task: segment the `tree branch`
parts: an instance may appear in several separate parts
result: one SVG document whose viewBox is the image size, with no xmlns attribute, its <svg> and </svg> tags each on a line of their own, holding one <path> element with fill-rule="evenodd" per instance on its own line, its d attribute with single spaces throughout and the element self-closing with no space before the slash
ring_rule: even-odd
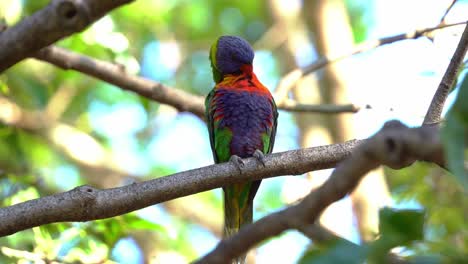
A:
<svg viewBox="0 0 468 264">
<path fill-rule="evenodd" d="M 66 70 L 72 69 L 89 75 L 117 86 L 123 89 L 135 92 L 140 95 L 155 101 L 173 106 L 180 111 L 188 111 L 194 113 L 200 117 L 204 117 L 204 97 L 193 95 L 182 90 L 166 86 L 166 85 L 141 77 L 136 76 L 126 73 L 124 68 L 119 65 L 99 60 L 72 52 L 62 48 L 54 46 L 50 46 L 41 50 L 34 55 L 35 58 L 52 64 Z M 278 104 L 278 108 L 289 111 L 323 113 L 331 113 L 356 112 L 360 109 L 353 105 L 315 105 L 299 104 L 292 100 Z"/>
<path fill-rule="evenodd" d="M 83 174 L 89 184 L 103 188 L 110 188 L 121 185 L 124 179 L 127 182 L 141 182 L 142 178 L 131 175 L 111 165 L 113 162 L 110 154 L 96 139 L 89 135 L 65 124 L 55 121 L 57 116 L 51 115 L 51 111 L 31 112 L 27 111 L 5 98 L 0 96 L 0 123 L 4 123 L 16 127 L 43 137 L 46 141 L 59 150 L 60 155 L 64 156 L 77 166 Z M 183 197 L 185 198 L 172 200 L 161 205 L 171 214 L 172 214 L 199 225 L 211 232 L 218 237 L 222 237 L 222 219 L 216 217 L 213 208 L 209 208 L 201 201 L 195 197 Z M 69 148 L 71 141 L 77 141 L 77 138 L 86 138 L 93 143 L 94 148 L 93 152 L 102 154 L 100 159 L 91 160 L 83 159 L 86 153 L 74 152 Z M 68 127 L 67 136 L 51 136 L 57 127 Z M 53 107 L 50 100 L 46 109 Z M 58 90 L 58 94 L 62 91 L 71 91 L 68 89 Z M 63 97 L 60 94 L 53 96 Z"/>
<path fill-rule="evenodd" d="M 63 154 L 81 169 L 86 171 L 85 175 L 94 175 L 99 177 L 88 177 L 88 182 L 91 178 L 91 183 L 94 183 L 101 188 L 110 188 L 116 186 L 115 181 L 119 182 L 124 178 L 137 182 L 141 182 L 141 178 L 129 175 L 124 172 L 108 166 L 106 162 L 96 162 L 96 164 L 91 164 L 81 159 L 75 155 L 71 155 L 70 151 L 61 146 L 68 145 L 69 141 L 61 142 L 57 142 L 57 137 L 49 137 L 50 133 L 46 132 L 60 126 L 65 126 L 67 125 L 54 120 L 59 116 L 51 116 L 51 111 L 31 112 L 26 111 L 7 99 L 0 96 L 0 122 L 2 122 L 42 136 L 52 144 L 58 147 Z M 203 208 L 203 203 L 193 197 L 188 196 L 180 199 L 175 199 L 162 204 L 165 210 L 188 221 L 198 224 L 210 231 L 214 235 L 218 237 L 222 237 L 222 220 L 213 215 L 214 212 L 208 212 L 211 208 Z M 328 230 L 317 225 L 307 226 L 307 235 L 315 241 L 325 241 L 339 238 Z M 64 88 L 58 91 L 59 95 L 53 95 L 58 97 L 62 97 L 62 91 L 70 91 Z M 94 141 L 98 144 L 96 140 L 90 136 L 82 132 L 81 137 L 86 136 Z M 104 153 L 107 151 L 101 147 L 97 152 Z M 46 109 L 52 108 L 51 104 L 53 100 L 47 105 Z M 80 133 L 78 130 L 72 133 Z M 110 156 L 107 152 L 104 156 Z M 97 183 L 95 178 L 99 178 Z M 109 182 L 114 183 L 110 186 Z"/>
<path fill-rule="evenodd" d="M 430 124 L 439 123 L 443 108 L 448 95 L 450 90 L 453 86 L 461 65 L 466 54 L 468 49 L 468 26 L 467 24 L 456 49 L 453 55 L 445 73 L 437 89 L 431 102 L 423 122 L 424 125 Z"/>
<path fill-rule="evenodd" d="M 362 53 L 381 46 L 399 41 L 410 39 L 416 39 L 432 31 L 448 27 L 450 27 L 468 23 L 465 21 L 456 23 L 440 25 L 434 27 L 419 29 L 413 31 L 379 39 L 368 41 L 358 45 L 353 49 L 347 53 L 333 56 L 325 56 L 310 65 L 303 68 L 299 68 L 292 71 L 285 75 L 280 81 L 275 93 L 275 98 L 279 104 L 286 98 L 288 93 L 300 79 L 304 76 L 320 69 L 332 63 L 335 63 L 351 56 Z"/>
<path fill-rule="evenodd" d="M 298 175 L 313 170 L 332 168 L 340 161 L 349 155 L 351 150 L 361 141 L 355 140 L 343 143 L 271 154 L 266 156 L 266 167 L 259 165 L 254 158 L 245 159 L 245 165 L 240 174 L 237 167 L 230 163 L 218 164 L 178 173 L 144 182 L 136 183 L 122 187 L 102 190 L 87 186 L 81 186 L 69 191 L 21 203 L 0 209 L 0 236 L 8 235 L 29 228 L 54 222 L 73 221 L 86 221 L 111 217 L 119 215 L 176 198 L 248 180 L 257 180 L 276 176 L 289 175 Z"/>
<path fill-rule="evenodd" d="M 172 88 L 151 80 L 126 73 L 124 68 L 116 64 L 98 60 L 82 55 L 54 46 L 50 46 L 41 50 L 35 54 L 35 58 L 48 62 L 61 68 L 67 70 L 72 69 L 81 72 L 117 86 L 125 90 L 132 91 L 149 99 L 173 106 L 180 111 L 189 111 L 201 117 L 204 115 L 204 110 L 203 98 L 200 96 L 196 96 L 178 89 Z"/>
<path fill-rule="evenodd" d="M 116 186 L 116 181 L 119 182 L 124 178 L 137 182 L 141 182 L 141 178 L 129 175 L 124 172 L 108 166 L 106 162 L 96 162 L 96 164 L 91 164 L 81 159 L 75 155 L 71 155 L 70 151 L 61 146 L 68 145 L 69 141 L 61 142 L 57 142 L 57 137 L 49 137 L 50 133 L 46 132 L 60 126 L 65 126 L 67 125 L 54 120 L 58 117 L 55 112 L 51 117 L 51 111 L 30 112 L 26 111 L 7 99 L 0 96 L 0 122 L 43 136 L 47 140 L 53 145 L 57 146 L 63 154 L 81 169 L 86 171 L 85 175 L 93 175 L 98 177 L 88 177 L 88 182 L 91 178 L 91 183 L 94 183 L 101 188 L 110 188 Z M 213 209 L 203 207 L 203 203 L 196 198 L 188 196 L 180 199 L 175 199 L 162 204 L 165 210 L 172 214 L 197 224 L 205 228 L 219 238 L 222 236 L 222 220 L 213 215 Z M 339 238 L 330 231 L 318 225 L 312 225 L 301 231 L 307 230 L 307 234 L 312 240 L 321 242 Z M 63 97 L 62 93 L 70 90 L 63 88 L 54 97 Z M 101 148 L 96 152 L 105 153 L 105 156 L 109 156 L 105 149 L 99 145 L 95 145 Z M 96 140 L 82 131 L 81 137 L 85 136 L 94 141 L 98 144 Z M 55 101 L 53 100 L 48 103 L 46 109 L 54 108 L 51 104 Z M 80 133 L 78 130 L 72 133 Z M 112 185 L 108 184 L 112 181 Z"/>
<path fill-rule="evenodd" d="M 315 105 L 311 104 L 302 104 L 290 99 L 286 99 L 278 104 L 278 108 L 288 111 L 295 112 L 324 113 L 328 114 L 345 113 L 354 113 L 359 112 L 360 108 L 352 104 L 341 105 L 329 104 L 319 104 Z"/>
<path fill-rule="evenodd" d="M 80 170 L 84 170 L 88 180 L 102 188 L 116 187 L 115 182 L 111 186 L 108 179 L 110 175 L 114 179 L 120 181 L 123 177 L 138 182 L 142 179 L 126 173 L 108 166 L 107 162 L 96 162 L 96 164 L 91 164 L 76 156 L 77 152 L 73 155 L 66 149 L 61 146 L 70 144 L 68 141 L 62 142 L 56 142 L 60 137 L 51 137 L 49 133 L 57 127 L 66 125 L 55 120 L 59 116 L 51 115 L 50 111 L 30 112 L 26 111 L 6 98 L 0 96 L 0 123 L 4 123 L 42 136 L 52 144 L 60 149 L 60 153 L 64 155 L 78 166 Z M 173 214 L 200 225 L 208 230 L 218 237 L 221 237 L 222 226 L 221 219 L 209 214 L 211 213 L 209 208 L 203 208 L 203 204 L 192 197 L 188 196 L 181 199 L 175 199 L 162 204 L 165 210 Z M 337 238 L 327 230 L 316 225 L 307 227 L 307 234 L 313 237 L 313 241 L 325 241 L 327 237 Z M 83 133 L 80 138 L 85 136 L 94 141 L 98 144 L 97 141 L 88 135 L 77 130 L 72 133 Z M 102 147 L 97 152 L 104 153 L 106 157 L 111 155 Z M 58 91 L 59 95 L 54 95 L 62 98 L 61 91 L 70 91 L 65 88 Z M 98 183 L 95 178 L 88 175 L 98 175 Z M 49 109 L 54 100 L 47 105 L 46 109 Z M 209 217 L 206 217 L 207 212 Z"/>
<path fill-rule="evenodd" d="M 445 24 L 445 19 L 448 14 L 451 10 L 457 1 L 458 0 L 451 0 L 453 1 L 449 4 L 440 20 L 439 24 Z"/>
<path fill-rule="evenodd" d="M 266 239 L 280 234 L 287 229 L 303 229 L 307 225 L 313 223 L 324 209 L 334 202 L 339 200 L 351 192 L 366 173 L 380 165 L 386 165 L 396 169 L 408 166 L 416 160 L 430 161 L 439 164 L 444 164 L 442 148 L 439 138 L 438 128 L 434 126 L 429 126 L 411 129 L 396 121 L 389 121 L 381 131 L 355 148 L 349 156 L 337 166 L 328 180 L 320 187 L 313 191 L 298 204 L 269 215 L 250 225 L 245 226 L 235 235 L 220 242 L 214 250 L 195 263 L 225 263 L 242 254 L 260 242 Z"/>
<path fill-rule="evenodd" d="M 21 60 L 30 56 L 39 50 L 61 39 L 74 33 L 82 31 L 89 25 L 115 8 L 133 1 L 134 0 L 54 0 L 47 6 L 12 27 L 8 28 L 0 34 L 0 73 L 7 69 Z"/>
</svg>

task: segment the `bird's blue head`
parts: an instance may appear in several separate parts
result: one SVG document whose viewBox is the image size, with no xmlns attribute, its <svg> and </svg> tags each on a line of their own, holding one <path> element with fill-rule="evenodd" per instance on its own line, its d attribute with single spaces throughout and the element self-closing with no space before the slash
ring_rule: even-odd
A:
<svg viewBox="0 0 468 264">
<path fill-rule="evenodd" d="M 245 40 L 239 37 L 235 36 L 220 36 L 217 40 L 211 47 L 210 52 L 210 59 L 213 73 L 213 77 L 216 83 L 220 82 L 225 74 L 235 74 L 241 72 L 241 66 L 246 65 L 251 65 L 253 61 L 254 56 L 254 52 L 252 48 L 249 43 Z"/>
</svg>

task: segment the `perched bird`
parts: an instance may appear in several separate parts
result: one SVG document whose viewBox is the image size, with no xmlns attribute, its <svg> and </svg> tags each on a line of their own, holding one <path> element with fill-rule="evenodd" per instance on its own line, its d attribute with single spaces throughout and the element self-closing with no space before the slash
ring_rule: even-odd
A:
<svg viewBox="0 0 468 264">
<path fill-rule="evenodd" d="M 272 152 L 276 132 L 278 112 L 273 97 L 267 88 L 260 83 L 253 71 L 254 51 L 246 40 L 236 36 L 221 36 L 210 48 L 210 58 L 215 86 L 205 99 L 206 115 L 212 152 L 216 164 L 231 161 L 240 169 L 244 166 L 241 158 L 254 157 L 265 166 L 264 155 Z M 224 237 L 228 237 L 238 232 L 239 228 L 252 222 L 253 206 L 253 200 L 261 181 L 252 181 L 223 187 L 224 197 Z"/>
</svg>

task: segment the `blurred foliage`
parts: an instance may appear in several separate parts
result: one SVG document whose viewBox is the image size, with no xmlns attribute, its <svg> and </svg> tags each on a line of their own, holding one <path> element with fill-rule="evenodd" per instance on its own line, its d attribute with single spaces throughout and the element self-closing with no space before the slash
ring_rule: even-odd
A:
<svg viewBox="0 0 468 264">
<path fill-rule="evenodd" d="M 137 180 L 167 175 L 179 171 L 174 166 L 155 160 L 166 155 L 161 151 L 151 150 L 156 140 L 163 136 L 163 128 L 174 116 L 168 109 L 160 109 L 159 104 L 73 71 L 64 71 L 42 62 L 26 60 L 0 75 L 0 95 L 24 111 L 57 114 L 53 118 L 51 127 L 40 129 L 25 129 L 0 123 L 0 184 L 1 206 L 7 206 L 23 201 L 67 190 L 81 184 L 90 184 L 107 188 L 113 172 L 131 177 L 111 181 L 113 186 Z M 236 3 L 228 1 L 138 1 L 116 10 L 81 33 L 76 34 L 57 43 L 61 47 L 96 58 L 120 63 L 131 73 L 142 75 L 199 95 L 205 95 L 212 87 L 211 75 L 207 55 L 212 41 L 221 34 L 238 34 L 253 42 L 264 33 L 270 23 L 266 1 L 243 1 Z M 119 259 L 123 255 L 112 251 L 118 249 L 118 242 L 132 236 L 142 252 L 132 253 L 137 255 L 176 251 L 187 259 L 194 259 L 200 255 L 188 237 L 201 227 L 185 216 L 170 216 L 161 209 L 153 217 L 144 212 L 130 214 L 108 219 L 79 224 L 73 223 L 52 224 L 20 232 L 0 239 L 0 246 L 36 254 L 47 259 L 68 262 L 98 263 L 107 259 Z M 113 164 L 109 175 L 102 175 L 99 167 L 83 161 L 85 157 L 91 155 L 85 147 L 79 156 L 60 146 L 73 144 L 64 137 L 54 137 L 53 128 L 58 124 L 71 126 L 91 136 L 93 149 L 104 153 L 105 158 Z M 0 16 L 11 26 L 48 4 L 48 0 L 2 0 L 0 4 Z M 206 192 L 192 197 L 198 203 L 210 204 L 203 210 L 213 210 L 207 215 L 221 215 L 221 204 L 219 194 Z M 25 256 L 0 251 L 0 263 L 16 262 Z M 168 52 L 166 43 L 176 43 L 168 49 L 175 57 L 169 57 L 154 66 L 155 59 Z M 282 204 L 277 196 L 270 200 L 278 207 Z M 137 165 L 126 165 L 132 161 L 126 157 L 133 155 Z M 195 161 L 188 161 L 190 167 L 198 167 Z M 106 127 L 105 122 L 115 124 L 110 128 Z M 128 117 L 120 118 L 122 113 L 127 113 Z M 174 63 L 174 69 L 165 65 Z M 140 240 L 142 230 L 146 235 Z M 155 153 L 157 157 L 147 158 Z M 187 199 L 189 209 L 191 201 Z"/>
<path fill-rule="evenodd" d="M 18 64 L 0 75 L 0 99 L 6 99 L 20 108 L 26 114 L 40 114 L 49 116 L 50 120 L 45 127 L 31 128 L 0 123 L 0 203 L 2 207 L 67 190 L 84 183 L 106 188 L 120 186 L 134 181 L 164 176 L 185 169 L 197 167 L 212 163 L 208 143 L 202 144 L 192 135 L 186 139 L 179 136 L 186 127 L 177 125 L 177 120 L 191 121 L 190 129 L 205 129 L 203 122 L 195 117 L 178 115 L 170 108 L 76 72 L 62 70 L 42 62 L 29 59 Z M 241 35 L 253 44 L 258 40 L 274 25 L 268 1 L 140 0 L 114 11 L 85 30 L 57 43 L 61 47 L 92 57 L 121 64 L 127 71 L 200 95 L 205 95 L 213 85 L 208 57 L 208 50 L 213 40 L 223 34 Z M 154 255 L 161 256 L 160 263 L 173 263 L 175 254 L 181 262 L 187 262 L 212 249 L 218 238 L 192 214 L 203 203 L 204 214 L 221 216 L 222 205 L 220 192 L 212 191 L 191 196 L 184 200 L 183 214 L 173 215 L 162 206 L 156 206 L 114 218 L 82 223 L 57 223 L 25 230 L 0 239 L 0 263 L 15 263 L 26 257 L 26 253 L 32 253 L 41 258 L 69 263 L 107 263 L 124 260 L 141 263 L 143 258 Z M 393 197 L 399 203 L 411 202 L 426 210 L 424 233 L 425 239 L 417 243 L 405 243 L 419 237 L 421 215 L 393 223 L 393 217 L 386 218 L 392 227 L 410 227 L 409 236 L 395 244 L 404 245 L 404 253 L 413 258 L 424 256 L 429 260 L 462 260 L 468 251 L 466 213 L 468 209 L 468 200 L 454 178 L 445 176 L 446 172 L 428 165 L 418 163 L 409 168 L 398 171 L 387 170 Z M 302 259 L 303 263 L 360 262 L 373 247 L 361 247 L 346 241 L 332 241 L 326 244 L 312 246 Z M 0 16 L 11 26 L 48 4 L 49 0 L 0 0 Z M 365 40 L 368 34 L 372 1 L 346 0 L 356 43 Z M 264 182 L 255 204 L 261 216 L 284 206 L 281 184 Z M 279 61 L 281 51 L 264 53 L 273 84 L 285 72 L 290 71 Z M 10 108 L 0 101 L 0 112 L 14 123 L 21 122 Z M 57 127 L 75 128 L 76 137 L 59 133 Z M 136 245 L 137 250 L 128 250 L 129 245 Z"/>
<path fill-rule="evenodd" d="M 300 262 L 301 264 L 314 263 L 326 264 L 343 263 L 362 263 L 367 260 L 370 263 L 385 263 L 386 261 L 388 252 L 395 247 L 408 245 L 412 242 L 423 239 L 424 213 L 420 210 L 402 210 L 390 208 L 384 208 L 380 210 L 379 217 L 380 233 L 378 239 L 369 243 L 361 245 L 357 245 L 346 240 L 342 239 L 331 240 L 311 248 L 305 253 Z"/>
<path fill-rule="evenodd" d="M 312 247 L 305 252 L 299 263 L 303 264 L 307 264 L 311 263 L 316 264 L 327 264 L 344 263 L 355 264 L 362 263 L 366 258 L 367 250 L 364 246 L 360 246 L 346 240 L 332 240 Z"/>
<path fill-rule="evenodd" d="M 359 43 L 367 39 L 368 27 L 369 24 L 372 24 L 372 18 L 369 16 L 373 13 L 365 12 L 372 7 L 368 6 L 375 4 L 371 1 L 355 0 L 346 0 L 345 2 L 347 7 L 349 11 L 350 19 L 350 23 L 352 28 L 353 36 L 355 43 Z"/>
<path fill-rule="evenodd" d="M 466 74 L 459 88 L 456 100 L 447 115 L 446 123 L 442 131 L 442 136 L 445 148 L 446 157 L 450 171 L 454 174 L 467 192 L 468 192 L 468 173 L 465 168 L 465 155 L 467 147 L 468 129 L 468 104 L 466 103 L 468 99 L 468 74 Z"/>
<path fill-rule="evenodd" d="M 457 182 L 455 178 L 450 176 L 448 172 L 434 165 L 419 162 L 407 168 L 398 171 L 387 169 L 387 173 L 390 187 L 392 191 L 392 197 L 399 203 L 411 203 L 418 207 L 425 209 L 426 215 L 424 233 L 425 240 L 407 247 L 406 250 L 410 255 L 413 252 L 420 256 L 432 256 L 444 263 L 458 263 L 457 260 L 466 259 L 468 250 L 468 223 L 464 220 L 468 211 L 468 199 L 461 185 Z"/>
</svg>

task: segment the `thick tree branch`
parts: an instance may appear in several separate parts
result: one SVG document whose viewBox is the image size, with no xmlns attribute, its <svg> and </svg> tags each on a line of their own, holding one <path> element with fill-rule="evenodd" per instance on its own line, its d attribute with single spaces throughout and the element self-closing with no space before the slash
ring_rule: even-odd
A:
<svg viewBox="0 0 468 264">
<path fill-rule="evenodd" d="M 142 179 L 124 172 L 108 166 L 107 163 L 97 162 L 97 164 L 89 164 L 60 146 L 67 144 L 69 142 L 57 142 L 57 139 L 50 137 L 46 131 L 61 126 L 67 125 L 56 121 L 56 115 L 50 116 L 51 111 L 31 112 L 26 111 L 7 99 L 0 96 L 0 113 L 0 122 L 23 129 L 42 136 L 53 145 L 57 146 L 63 154 L 81 169 L 92 175 L 98 176 L 99 180 L 97 183 L 94 176 L 91 181 L 101 188 L 106 188 L 115 187 L 117 182 L 121 182 L 122 178 L 130 179 L 139 183 Z M 165 209 L 171 214 L 178 216 L 188 221 L 198 224 L 210 231 L 214 235 L 218 237 L 222 237 L 222 219 L 216 217 L 213 215 L 213 209 L 205 208 L 202 202 L 189 196 L 181 199 L 175 199 L 162 204 Z M 315 241 L 325 241 L 339 238 L 328 230 L 317 225 L 313 225 L 306 228 L 308 236 Z M 59 94 L 63 91 L 70 91 L 65 88 L 58 91 L 59 95 L 53 95 L 58 98 L 63 96 Z M 107 151 L 101 146 L 97 152 L 104 153 Z M 55 101 L 53 100 L 47 105 L 46 109 L 53 108 L 57 108 L 49 105 Z M 97 142 L 97 141 L 88 135 L 83 133 L 81 136 L 85 136 Z M 109 182 L 115 183 L 109 187 Z M 107 152 L 104 156 L 110 156 Z M 78 130 L 73 133 L 80 133 Z"/>
<path fill-rule="evenodd" d="M 27 18 L 23 20 L 16 25 L 7 29 L 0 34 L 0 73 L 7 69 L 21 60 L 30 56 L 39 50 L 61 39 L 74 33 L 82 31 L 89 25 L 115 8 L 133 1 L 133 0 L 54 0 L 48 5 Z"/>
<path fill-rule="evenodd" d="M 113 166 L 111 155 L 96 139 L 89 135 L 65 124 L 56 121 L 57 113 L 49 111 L 31 112 L 26 111 L 7 99 L 0 96 L 0 123 L 4 123 L 12 126 L 17 127 L 42 137 L 53 146 L 58 149 L 60 154 L 64 156 L 72 162 L 82 171 L 87 182 L 92 185 L 101 188 L 110 188 L 121 185 L 124 179 L 128 182 L 132 181 L 141 182 L 142 178 L 131 175 Z M 222 237 L 222 219 L 218 218 L 214 216 L 215 212 L 200 200 L 193 197 L 183 197 L 185 198 L 172 200 L 163 204 L 163 207 L 171 214 L 204 227 L 218 237 Z M 94 142 L 94 153 L 101 153 L 103 158 L 90 161 L 82 158 L 87 153 L 74 152 L 69 147 L 71 141 L 76 141 L 76 138 L 86 138 L 90 141 Z M 59 127 L 68 127 L 67 136 L 53 137 L 53 130 Z M 58 100 L 63 97 L 60 93 L 71 90 L 65 88 L 58 91 L 59 95 L 55 94 Z M 46 109 L 53 108 L 58 108 L 50 104 L 56 102 L 53 100 L 48 103 Z"/>
<path fill-rule="evenodd" d="M 52 117 L 50 111 L 42 111 L 30 112 L 26 111 L 7 99 L 0 96 L 0 122 L 23 129 L 42 136 L 61 151 L 61 153 L 69 159 L 88 175 L 93 175 L 98 177 L 88 177 L 88 181 L 95 184 L 101 188 L 107 188 L 114 187 L 117 182 L 121 182 L 122 178 L 130 179 L 137 182 L 142 180 L 114 168 L 108 166 L 106 162 L 97 162 L 97 164 L 90 164 L 68 150 L 60 147 L 69 143 L 56 140 L 61 138 L 50 137 L 48 131 L 60 126 L 66 126 L 66 124 L 58 123 L 55 111 Z M 204 227 L 217 237 L 221 237 L 222 233 L 222 219 L 218 218 L 213 215 L 209 208 L 203 208 L 204 204 L 190 196 L 179 199 L 175 199 L 162 204 L 165 209 L 171 214 L 175 215 Z M 307 227 L 307 235 L 317 242 L 339 238 L 330 231 L 315 225 Z M 57 107 L 50 106 L 54 101 L 53 99 L 45 109 Z M 96 152 L 104 153 L 107 151 L 103 148 Z M 61 91 L 69 91 L 66 87 L 57 92 L 62 93 Z M 88 134 L 81 135 L 93 139 Z M 59 97 L 64 97 L 61 95 L 53 95 Z M 77 129 L 74 133 L 80 133 Z M 110 156 L 106 152 L 105 157 Z"/>
<path fill-rule="evenodd" d="M 438 87 L 429 107 L 423 122 L 423 124 L 430 124 L 439 123 L 443 108 L 448 95 L 450 90 L 453 86 L 461 65 L 466 54 L 468 49 L 468 25 L 466 25 L 458 45 L 453 55 L 445 73 Z"/>
<path fill-rule="evenodd" d="M 98 177 L 98 183 L 93 176 L 90 181 L 101 188 L 106 188 L 115 187 L 117 182 L 121 182 L 122 178 L 130 179 L 139 183 L 142 179 L 129 174 L 108 166 L 106 161 L 105 163 L 89 164 L 75 155 L 71 155 L 70 151 L 61 147 L 69 142 L 57 142 L 57 139 L 49 136 L 48 130 L 52 130 L 56 127 L 68 125 L 55 121 L 59 114 L 50 111 L 30 112 L 26 111 L 7 99 L 0 96 L 0 115 L 0 122 L 23 129 L 42 136 L 47 140 L 60 149 L 63 154 L 81 169 L 86 171 L 85 175 L 90 174 Z M 207 229 L 214 235 L 218 237 L 222 237 L 222 220 L 213 215 L 214 210 L 209 208 L 196 198 L 188 196 L 180 199 L 175 199 L 162 204 L 165 210 L 172 214 L 197 224 Z M 310 225 L 300 232 L 307 230 L 307 235 L 316 242 L 322 242 L 340 238 L 330 231 L 318 225 Z M 63 93 L 70 90 L 63 88 L 54 95 L 54 98 L 63 98 Z M 46 109 L 52 108 L 56 109 L 56 106 L 51 106 L 57 100 L 53 100 L 48 103 Z M 105 149 L 99 145 L 98 153 L 106 153 Z M 80 136 L 85 136 L 95 141 L 98 145 L 97 141 L 90 136 L 84 133 Z M 80 133 L 77 129 L 74 133 Z M 110 156 L 108 152 L 104 156 Z"/>
<path fill-rule="evenodd" d="M 430 161 L 439 164 L 444 164 L 441 144 L 439 138 L 438 127 L 432 126 L 411 129 L 396 121 L 389 121 L 381 131 L 355 148 L 350 156 L 340 163 L 326 182 L 320 187 L 313 191 L 298 204 L 267 216 L 250 225 L 244 227 L 235 235 L 220 242 L 216 248 L 210 253 L 195 263 L 226 263 L 231 259 L 235 258 L 265 239 L 278 235 L 289 229 L 302 229 L 309 224 L 314 223 L 322 211 L 332 203 L 339 200 L 351 192 L 366 173 L 380 165 L 386 165 L 396 169 L 408 166 L 417 160 Z"/>
<path fill-rule="evenodd" d="M 196 193 L 248 180 L 255 180 L 284 175 L 297 175 L 313 170 L 332 168 L 340 161 L 349 155 L 351 150 L 361 141 L 353 140 L 344 143 L 290 151 L 267 155 L 265 168 L 257 163 L 254 158 L 245 159 L 245 164 L 240 175 L 237 167 L 230 163 L 226 163 L 199 168 L 148 181 L 133 184 L 122 187 L 102 190 L 86 186 L 78 187 L 70 191 L 25 202 L 0 209 L 0 236 L 5 236 L 29 228 L 54 222 L 73 221 L 86 221 L 105 218 L 123 214 L 155 204 Z"/>
<path fill-rule="evenodd" d="M 287 97 L 288 93 L 303 76 L 309 74 L 322 68 L 329 64 L 337 62 L 354 55 L 362 53 L 378 47 L 399 41 L 410 39 L 416 39 L 423 36 L 427 33 L 440 29 L 468 23 L 465 21 L 463 22 L 440 25 L 434 27 L 419 29 L 413 31 L 379 39 L 368 41 L 358 45 L 350 51 L 344 54 L 325 56 L 308 66 L 291 71 L 282 78 L 279 83 L 275 93 L 275 98 L 279 104 Z"/>
</svg>

